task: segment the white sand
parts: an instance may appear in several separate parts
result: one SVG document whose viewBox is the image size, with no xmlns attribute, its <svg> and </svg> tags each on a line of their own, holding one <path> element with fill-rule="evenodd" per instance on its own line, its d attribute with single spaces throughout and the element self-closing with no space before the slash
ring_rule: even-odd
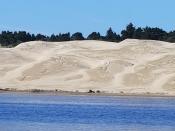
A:
<svg viewBox="0 0 175 131">
<path fill-rule="evenodd" d="M 36 41 L 38 42 L 29 42 L 21 44 L 14 48 L 9 49 L 5 48 L 0 48 L 0 88 L 12 88 L 20 90 L 36 89 L 49 90 L 77 91 L 86 92 L 91 89 L 103 91 L 107 93 L 118 93 L 122 92 L 127 93 L 161 93 L 175 95 L 175 44 L 157 41 L 133 40 L 128 39 L 120 43 L 115 43 L 96 41 L 80 41 L 53 43 Z"/>
</svg>

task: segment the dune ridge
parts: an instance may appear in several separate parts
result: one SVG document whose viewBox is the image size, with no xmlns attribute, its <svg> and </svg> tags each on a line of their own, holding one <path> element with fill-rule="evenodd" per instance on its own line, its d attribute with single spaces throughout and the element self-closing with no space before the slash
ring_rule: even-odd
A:
<svg viewBox="0 0 175 131">
<path fill-rule="evenodd" d="M 160 93 L 172 95 L 175 95 L 175 44 L 173 43 L 149 40 L 143 40 L 127 39 L 127 40 L 117 43 L 98 41 L 80 41 L 58 42 L 48 42 L 36 41 L 23 43 L 14 48 L 0 48 L 0 89 L 10 88 L 20 90 L 28 90 L 33 89 L 50 90 L 73 91 L 86 92 L 89 90 L 99 90 L 106 93 L 118 93 L 122 92 L 127 93 Z"/>
</svg>

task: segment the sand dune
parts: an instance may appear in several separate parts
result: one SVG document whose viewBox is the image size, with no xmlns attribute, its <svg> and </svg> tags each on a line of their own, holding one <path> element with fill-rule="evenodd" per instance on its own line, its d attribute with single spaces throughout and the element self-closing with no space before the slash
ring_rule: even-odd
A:
<svg viewBox="0 0 175 131">
<path fill-rule="evenodd" d="M 129 39 L 119 43 L 95 41 L 84 41 L 62 42 L 42 42 L 40 41 L 23 43 L 16 47 L 10 49 L 4 48 L 0 48 L 0 88 L 12 88 L 20 90 L 36 89 L 51 90 L 75 91 L 86 92 L 91 89 L 103 91 L 109 93 L 118 93 L 122 92 L 129 93 L 161 93 L 175 95 L 175 44 L 157 41 L 137 40 L 131 40 Z"/>
</svg>

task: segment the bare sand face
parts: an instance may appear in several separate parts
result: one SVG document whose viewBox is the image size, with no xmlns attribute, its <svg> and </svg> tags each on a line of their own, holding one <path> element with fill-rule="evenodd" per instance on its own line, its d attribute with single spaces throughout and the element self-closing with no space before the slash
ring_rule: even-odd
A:
<svg viewBox="0 0 175 131">
<path fill-rule="evenodd" d="M 157 93 L 175 95 L 175 44 L 157 41 L 135 40 L 129 40 L 129 39 L 120 43 L 116 43 L 96 41 L 84 41 L 62 42 L 42 42 L 40 41 L 23 43 L 16 47 L 10 49 L 4 48 L 0 48 L 0 88 L 11 88 L 19 90 L 41 89 L 42 90 L 54 90 L 87 92 L 89 90 L 99 90 L 108 93 L 118 93 L 122 92 L 127 93 Z"/>
</svg>

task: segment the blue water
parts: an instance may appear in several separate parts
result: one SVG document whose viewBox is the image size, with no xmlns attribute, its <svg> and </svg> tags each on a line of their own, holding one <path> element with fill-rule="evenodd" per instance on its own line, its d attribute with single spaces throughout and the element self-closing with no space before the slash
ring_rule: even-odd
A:
<svg viewBox="0 0 175 131">
<path fill-rule="evenodd" d="M 166 98 L 136 97 L 106 97 L 84 96 L 59 96 L 26 94 L 4 93 L 0 93 L 0 131 L 65 131 L 128 131 L 175 131 L 175 98 Z"/>
</svg>

